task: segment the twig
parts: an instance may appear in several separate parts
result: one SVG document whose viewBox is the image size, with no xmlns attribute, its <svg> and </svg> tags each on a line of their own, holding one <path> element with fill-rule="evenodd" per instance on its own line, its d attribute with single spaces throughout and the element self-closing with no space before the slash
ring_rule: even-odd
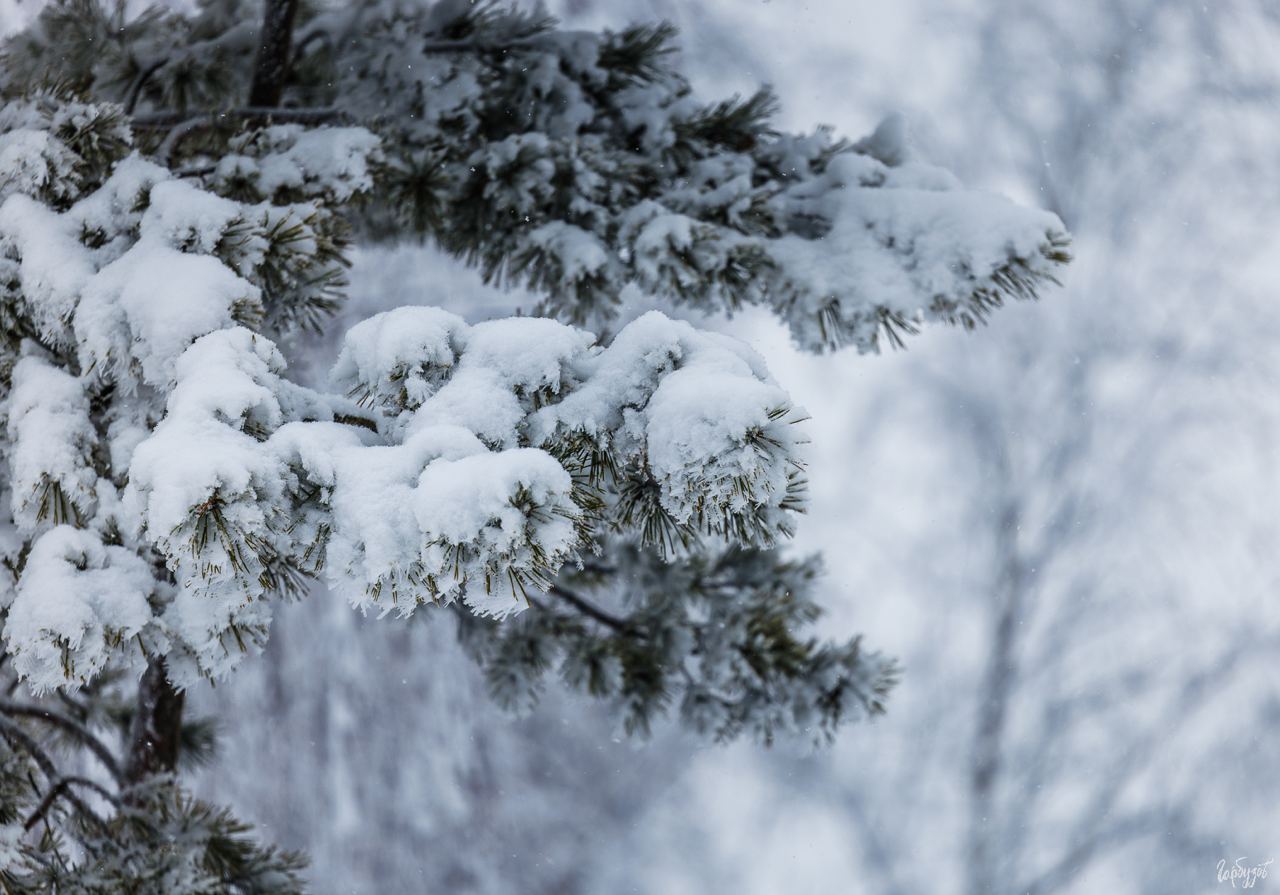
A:
<svg viewBox="0 0 1280 895">
<path fill-rule="evenodd" d="M 166 163 L 171 162 L 179 145 L 193 133 L 222 126 L 229 126 L 253 120 L 272 120 L 297 123 L 316 123 L 331 120 L 340 114 L 333 108 L 309 109 L 284 109 L 247 107 L 216 112 L 202 112 L 191 115 L 184 113 L 166 111 L 137 116 L 133 120 L 135 126 L 141 129 L 171 128 L 155 153 Z"/>
<path fill-rule="evenodd" d="M 146 68 L 137 76 L 130 86 L 124 104 L 124 110 L 126 114 L 132 115 L 141 94 L 142 89 L 154 74 L 169 61 L 167 57 L 163 57 Z"/>
<path fill-rule="evenodd" d="M 348 414 L 335 413 L 332 420 L 338 424 L 357 426 L 365 428 L 376 433 L 378 429 L 376 422 L 365 417 Z"/>
<path fill-rule="evenodd" d="M 215 126 L 215 122 L 205 117 L 198 117 L 188 119 L 175 125 L 170 131 L 157 149 L 157 156 L 166 163 L 170 163 L 180 143 L 193 133 Z"/>
<path fill-rule="evenodd" d="M 26 751 L 35 761 L 47 779 L 57 788 L 56 781 L 62 780 L 54 763 L 35 741 L 16 724 L 0 716 L 0 734 Z M 92 820 L 101 827 L 105 829 L 105 822 L 77 796 L 69 790 L 64 790 L 67 799 L 79 813 Z M 49 801 L 49 794 L 44 798 Z"/>
<path fill-rule="evenodd" d="M 112 793 L 104 787 L 90 779 L 77 776 L 64 776 L 49 790 L 36 808 L 24 823 L 24 829 L 29 830 L 42 819 L 56 800 L 58 796 L 65 793 L 70 797 L 69 786 L 78 785 L 90 788 L 115 806 L 119 807 L 119 799 Z M 95 813 L 93 816 L 101 822 Z"/>
<path fill-rule="evenodd" d="M 570 604 L 580 612 L 609 627 L 622 633 L 644 636 L 637 632 L 628 620 L 613 615 L 573 592 L 559 585 L 552 585 L 546 592 Z"/>
<path fill-rule="evenodd" d="M 251 120 L 268 119 L 289 123 L 320 123 L 342 117 L 341 109 L 330 107 L 280 108 L 247 106 L 216 110 L 185 111 L 179 110 L 165 110 L 143 113 L 132 116 L 132 123 L 135 128 L 146 130 L 163 130 L 192 119 L 204 119 L 212 126 L 221 123 L 230 123 Z"/>
<path fill-rule="evenodd" d="M 179 178 L 200 177 L 206 176 L 216 171 L 216 166 L 210 164 L 190 167 L 175 172 L 175 176 Z"/>
<path fill-rule="evenodd" d="M 51 711 L 40 706 L 0 701 L 0 714 L 42 720 L 73 734 L 94 754 L 117 782 L 122 779 L 119 767 L 114 757 L 104 744 L 85 727 L 71 718 Z"/>
<path fill-rule="evenodd" d="M 433 53 L 468 52 L 472 51 L 487 52 L 507 52 L 513 50 L 543 48 L 547 42 L 539 40 L 541 34 L 524 38 L 516 38 L 502 43 L 471 40 L 435 40 L 419 44 L 416 48 L 424 52 Z"/>
</svg>

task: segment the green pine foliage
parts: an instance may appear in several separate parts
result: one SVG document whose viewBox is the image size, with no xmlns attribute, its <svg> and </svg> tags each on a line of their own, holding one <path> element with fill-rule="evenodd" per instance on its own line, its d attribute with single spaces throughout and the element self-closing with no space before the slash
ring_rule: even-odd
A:
<svg viewBox="0 0 1280 895">
<path fill-rule="evenodd" d="M 266 641 L 274 602 L 305 596 L 317 577 L 355 582 L 357 608 L 404 615 L 443 602 L 502 705 L 531 708 L 553 671 L 567 687 L 610 705 L 629 734 L 644 735 L 666 715 L 712 740 L 830 739 L 842 724 L 882 713 L 898 667 L 859 641 L 818 638 L 820 563 L 783 550 L 806 501 L 800 415 L 749 352 L 655 314 L 620 328 L 624 294 L 727 314 L 750 304 L 772 308 L 806 349 L 877 351 L 934 320 L 973 328 L 1008 299 L 1032 299 L 1068 258 L 1068 239 L 1056 218 L 962 189 L 947 172 L 916 162 L 892 121 L 864 141 L 778 132 L 771 91 L 709 103 L 696 98 L 678 68 L 674 30 L 664 23 L 595 34 L 565 30 L 545 15 L 486 2 L 301 5 L 280 108 L 247 107 L 261 7 L 241 0 L 204 0 L 192 14 L 83 0 L 56 0 L 0 51 L 0 410 L 6 430 L 0 486 L 0 686 L 0 892 L 298 893 L 302 859 L 262 844 L 228 811 L 188 796 L 179 774 L 213 755 L 217 731 L 208 719 L 182 720 L 170 768 L 138 764 L 138 738 L 157 706 L 151 671 L 183 688 L 221 677 Z M 456 317 L 426 313 L 361 323 L 402 337 L 405 323 L 445 335 L 365 364 L 352 337 L 344 396 L 321 395 L 289 381 L 280 349 L 292 333 L 321 330 L 344 300 L 350 245 L 409 237 L 430 239 L 498 284 L 524 284 L 543 296 L 539 314 L 596 329 L 602 339 L 560 327 L 543 331 L 570 346 L 533 376 Z M 424 463 L 539 457 L 538 476 L 522 470 L 476 530 L 432 538 L 411 562 L 375 557 L 340 491 L 340 450 L 409 454 L 407 433 L 434 425 L 441 446 Z M 85 284 L 145 243 L 176 270 L 209 274 L 223 318 L 162 352 L 120 318 L 121 295 L 66 285 L 80 263 Z M 757 416 L 700 453 L 649 438 L 662 407 L 700 364 Z M 186 462 L 208 444 L 210 466 L 234 455 L 214 486 L 178 507 L 163 477 L 130 465 L 129 454 Z M 33 587 L 83 587 L 89 608 L 126 593 L 108 620 L 32 622 Z M 511 408 L 508 427 L 464 432 L 439 395 L 447 391 Z M 49 239 L 65 240 L 67 264 L 37 263 Z M 814 253 L 858 260 L 819 276 Z M 665 431 L 672 444 L 685 417 L 671 412 Z"/>
<path fill-rule="evenodd" d="M 260 843 L 249 828 L 228 810 L 191 797 L 172 774 L 129 783 L 117 759 L 115 744 L 127 735 L 135 711 L 132 682 L 118 672 L 107 673 L 74 696 L 60 694 L 55 698 L 21 699 L 11 667 L 0 662 L 0 683 L 8 696 L 0 700 L 0 891 L 21 895 L 72 893 L 76 895 L 170 895 L 288 895 L 302 892 L 303 857 Z M 207 718 L 190 718 L 182 724 L 180 772 L 211 761 L 214 750 L 214 722 Z"/>
<path fill-rule="evenodd" d="M 914 163 L 892 126 L 854 144 L 823 129 L 804 135 L 780 133 L 772 123 L 779 104 L 770 90 L 708 103 L 696 97 L 678 67 L 674 28 L 647 24 L 597 34 L 563 30 L 550 16 L 489 2 L 382 2 L 299 9 L 295 58 L 283 103 L 293 115 L 360 123 L 381 135 L 386 152 L 374 198 L 360 212 L 361 227 L 371 236 L 397 238 L 417 232 L 481 271 L 491 283 L 525 285 L 545 295 L 538 311 L 603 332 L 613 325 L 624 286 L 675 302 L 728 313 L 747 305 L 765 305 L 787 321 L 798 343 L 813 350 L 898 346 L 924 322 L 939 321 L 973 328 L 1006 301 L 1033 298 L 1069 258 L 1069 238 L 1055 217 L 994 207 L 1001 228 L 1016 226 L 1016 239 L 969 243 L 950 220 L 952 199 L 975 207 L 991 198 L 963 191 L 945 173 Z M 174 127 L 217 109 L 193 140 L 182 130 L 178 154 L 206 165 L 211 133 L 226 135 L 241 126 L 250 73 L 245 66 L 220 64 L 227 54 L 252 52 L 253 3 L 206 2 L 193 17 L 157 12 L 122 28 L 118 11 L 79 0 L 51 5 L 35 28 L 10 44 L 4 58 L 9 90 L 61 82 L 135 109 L 153 144 L 174 150 Z M 884 258 L 846 278 L 809 277 L 805 244 L 864 239 L 863 226 L 873 235 L 852 247 Z M 942 266 L 923 271 L 928 231 L 946 227 L 958 241 Z M 889 264 L 903 287 L 870 296 L 859 286 L 860 278 L 880 276 Z M 876 210 L 883 199 L 910 199 L 927 192 L 928 206 L 882 218 Z M 56 62 L 52 46 L 98 47 L 95 56 Z M 873 192 L 849 215 L 839 200 Z"/>
<path fill-rule="evenodd" d="M 723 742 L 747 734 L 765 744 L 799 731 L 816 742 L 829 741 L 843 722 L 881 714 L 899 671 L 892 660 L 863 648 L 859 637 L 838 644 L 802 634 L 822 613 L 814 598 L 822 567 L 817 559 L 790 560 L 771 550 L 733 548 L 695 555 L 683 563 L 667 563 L 634 539 L 618 539 L 603 552 L 607 559 L 562 574 L 532 611 L 500 624 L 458 613 L 460 629 L 467 650 L 482 664 L 495 699 L 512 708 L 533 707 L 549 673 L 555 672 L 567 686 L 614 706 L 627 733 L 647 734 L 655 720 L 671 712 L 692 730 Z"/>
<path fill-rule="evenodd" d="M 229 810 L 194 799 L 171 774 L 130 780 L 124 768 L 125 747 L 136 712 L 136 682 L 119 667 L 108 667 L 75 693 L 31 694 L 18 678 L 8 654 L 0 658 L 0 877 L 0 892 L 19 893 L 236 895 L 301 892 L 302 857 L 264 845 Z M 106 544 L 121 544 L 121 533 L 99 514 L 113 482 L 121 485 L 125 470 L 113 466 L 105 435 L 133 409 L 157 419 L 162 410 L 154 395 L 127 394 L 111 379 L 92 380 L 69 332 L 69 320 L 34 317 L 18 258 L 0 257 L 0 314 L 5 319 L 0 354 L 0 397 L 10 428 L 18 418 L 12 381 L 19 361 L 35 352 L 63 373 L 59 383 L 92 383 L 76 400 L 85 425 L 68 439 L 83 473 L 67 479 L 44 476 L 30 484 L 30 498 L 12 490 L 12 479 L 0 489 L 7 515 L 0 529 L 4 557 L 0 577 L 0 631 L 9 615 L 14 586 L 23 579 L 37 534 L 56 528 L 84 528 L 96 516 Z M 64 215 L 74 206 L 81 210 L 76 238 L 87 250 L 111 253 L 114 245 L 132 240 L 147 203 L 148 169 L 141 165 L 131 170 L 143 174 L 132 195 L 103 189 L 133 149 L 130 121 L 119 106 L 81 102 L 65 88 L 41 90 L 0 109 L 0 134 L 32 151 L 12 153 L 0 177 L 0 197 L 27 196 Z M 218 248 L 229 263 L 278 288 L 262 290 L 268 304 L 306 308 L 315 293 L 311 284 L 332 282 L 331 270 L 341 270 L 339 242 L 345 230 L 339 219 L 316 205 L 302 216 L 259 205 L 257 212 L 231 224 L 232 238 Z M 210 719 L 186 719 L 179 731 L 179 772 L 212 760 L 215 735 Z M 83 676 L 73 657 L 82 644 L 61 637 L 61 671 L 69 677 Z M 2 452 L 12 473 L 24 462 L 10 442 Z M 240 318 L 262 325 L 264 310 L 258 305 L 241 309 Z M 107 648 L 125 649 L 125 633 L 104 631 Z M 150 557 L 159 588 L 170 579 L 157 557 Z M 298 252 L 300 230 L 319 251 Z M 83 201 L 94 195 L 110 198 L 110 209 Z M 60 445 L 37 442 L 35 451 L 56 454 Z M 123 359 L 103 357 L 104 367 Z"/>
</svg>

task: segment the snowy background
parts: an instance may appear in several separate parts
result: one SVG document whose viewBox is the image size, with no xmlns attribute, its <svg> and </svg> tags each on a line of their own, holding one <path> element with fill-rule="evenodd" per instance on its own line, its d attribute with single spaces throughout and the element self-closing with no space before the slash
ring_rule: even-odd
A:
<svg viewBox="0 0 1280 895">
<path fill-rule="evenodd" d="M 1218 861 L 1280 859 L 1280 786 L 1274 742 L 1280 730 L 1280 444 L 1277 163 L 1280 146 L 1280 12 L 1267 1 L 1087 0 L 1065 5 L 1026 0 L 861 2 L 568 0 L 552 10 L 584 28 L 669 17 L 681 27 L 685 66 L 703 97 L 776 86 L 788 130 L 826 123 L 856 139 L 892 110 L 908 115 L 917 152 L 967 181 L 1058 212 L 1076 236 L 1066 289 L 1003 311 L 981 332 L 928 331 L 897 354 L 814 356 L 791 349 L 785 329 L 765 313 L 717 323 L 758 347 L 778 379 L 810 413 L 812 506 L 795 548 L 826 554 L 827 633 L 863 632 L 869 645 L 900 657 L 907 671 L 882 721 L 846 729 L 829 751 L 703 747 L 662 728 L 646 743 L 624 741 L 599 710 L 551 692 L 533 716 L 516 720 L 495 710 L 445 622 L 420 612 L 409 626 L 360 618 L 343 601 L 317 592 L 309 611 L 280 611 L 267 656 L 200 700 L 223 718 L 224 752 L 201 784 L 284 844 L 309 851 L 315 892 L 698 893 L 1206 892 L 1216 890 Z M 294 350 L 330 358 L 339 332 L 369 314 L 403 304 L 441 304 L 475 321 L 529 306 L 528 297 L 485 289 L 474 274 L 416 244 L 357 256 L 351 300 L 329 343 Z M 38 8 L 28 0 L 0 0 L 6 30 Z M 996 878 L 981 877 L 974 854 L 995 855 Z"/>
</svg>

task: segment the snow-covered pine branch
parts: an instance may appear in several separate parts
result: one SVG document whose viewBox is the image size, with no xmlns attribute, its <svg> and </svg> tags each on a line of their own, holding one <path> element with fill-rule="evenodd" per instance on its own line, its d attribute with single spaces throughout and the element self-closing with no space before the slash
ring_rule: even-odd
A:
<svg viewBox="0 0 1280 895">
<path fill-rule="evenodd" d="M 597 34 L 562 30 L 544 15 L 462 0 L 317 6 L 266 0 L 266 29 L 235 0 L 209 0 L 191 14 L 82 0 L 56 0 L 0 50 L 0 417 L 0 686 L 33 690 L 30 703 L 0 705 L 0 883 L 17 892 L 129 890 L 158 879 L 166 893 L 299 892 L 298 857 L 255 844 L 232 815 L 186 797 L 171 774 L 211 736 L 183 720 L 183 688 L 225 675 L 267 640 L 276 598 L 302 594 L 317 576 L 360 611 L 408 616 L 427 603 L 447 605 L 500 702 L 527 706 L 548 669 L 613 707 L 628 729 L 642 731 L 671 707 L 688 727 L 715 738 L 830 735 L 840 723 L 881 712 L 896 666 L 859 643 L 814 639 L 816 561 L 794 561 L 777 548 L 805 503 L 799 413 L 751 350 L 653 311 L 620 327 L 625 297 L 728 313 L 751 303 L 773 309 L 804 348 L 875 351 L 932 320 L 972 326 L 1008 298 L 1032 298 L 1068 254 L 1058 218 L 961 187 L 951 175 L 913 159 L 900 122 L 891 119 L 862 142 L 776 132 L 770 92 L 708 104 L 697 100 L 674 64 L 671 27 L 659 24 Z M 474 323 L 423 305 L 360 321 L 346 335 L 327 392 L 290 381 L 284 360 L 299 330 L 319 330 L 345 297 L 345 250 L 354 233 L 367 242 L 425 234 L 496 283 L 522 282 L 543 294 L 538 316 Z M 68 733 L 108 768 L 115 788 L 60 771 L 56 738 Z M 102 728 L 115 725 L 127 756 L 106 761 Z M 261 51 L 255 86 L 242 61 Z"/>
<path fill-rule="evenodd" d="M 840 724 L 883 713 L 887 694 L 899 676 L 896 662 L 864 647 L 859 636 L 843 642 L 817 641 L 802 633 L 821 613 L 816 600 L 822 565 L 816 557 L 796 561 L 771 550 L 735 548 L 705 550 L 679 563 L 666 563 L 632 540 L 616 539 L 607 544 L 606 560 L 591 560 L 562 574 L 536 610 L 498 624 L 475 616 L 462 617 L 463 643 L 484 669 L 492 693 L 501 704 L 526 709 L 540 697 L 545 676 L 553 670 L 569 686 L 616 704 L 624 730 L 647 733 L 655 720 L 673 708 L 689 728 L 722 741 L 747 733 L 765 744 L 802 730 L 817 743 L 832 738 Z"/>
<path fill-rule="evenodd" d="M 913 158 L 901 119 L 890 118 L 869 137 L 851 144 L 822 127 L 809 134 L 780 134 L 771 123 L 777 104 L 770 91 L 708 104 L 696 98 L 676 66 L 672 27 L 660 24 L 600 33 L 560 30 L 553 18 L 491 3 L 443 2 L 428 4 L 381 2 L 299 10 L 289 115 L 306 114 L 308 106 L 364 124 L 382 136 L 385 154 L 376 195 L 363 211 L 368 234 L 396 236 L 415 229 L 480 269 L 492 282 L 525 284 L 545 295 L 540 312 L 599 331 L 611 328 L 626 287 L 681 304 L 730 313 L 748 304 L 769 307 L 788 324 L 798 344 L 815 351 L 851 346 L 874 352 L 935 320 L 973 328 L 1006 300 L 1031 298 L 1068 258 L 1068 237 L 1056 216 L 963 187 L 950 173 Z M 9 44 L 5 64 L 11 85 L 35 85 L 51 75 L 120 102 L 136 91 L 140 116 L 147 121 L 236 107 L 248 89 L 248 70 L 214 65 L 215 60 L 252 49 L 253 36 L 224 0 L 204 5 L 196 16 L 167 13 L 145 28 L 98 26 L 113 14 L 92 4 L 74 16 L 59 2 L 42 13 L 41 24 Z M 100 32 L 113 50 L 104 59 L 50 51 L 51 44 L 76 46 Z"/>
<path fill-rule="evenodd" d="M 17 186 L 0 210 L 0 238 L 16 287 L 5 303 L 30 336 L 17 342 L 8 403 L 12 509 L 19 532 L 31 543 L 4 635 L 18 668 L 37 689 L 81 686 L 104 665 L 109 646 L 126 662 L 165 652 L 171 677 L 181 686 L 225 673 L 268 636 L 270 597 L 319 572 L 358 608 L 409 615 L 420 603 L 462 600 L 478 614 L 504 616 L 528 607 L 529 593 L 546 592 L 561 566 L 591 552 L 604 532 L 628 532 L 670 555 L 705 540 L 765 547 L 791 532 L 789 516 L 802 508 L 802 479 L 792 407 L 756 355 L 740 344 L 652 312 L 623 328 L 609 344 L 553 319 L 517 318 L 473 325 L 427 306 L 406 308 L 369 318 L 349 331 L 333 372 L 339 395 L 315 393 L 287 381 L 283 356 L 257 329 L 273 301 L 294 305 L 308 298 L 276 279 L 331 263 L 313 229 L 326 212 L 311 204 L 246 204 L 207 192 L 132 154 L 122 159 L 100 187 L 59 212 Z M 313 177 L 340 201 L 369 183 L 362 167 L 377 145 L 356 131 L 277 128 L 250 142 L 260 153 L 223 162 L 264 194 L 306 190 Z M 152 583 L 145 556 L 158 549 L 174 581 Z"/>
</svg>

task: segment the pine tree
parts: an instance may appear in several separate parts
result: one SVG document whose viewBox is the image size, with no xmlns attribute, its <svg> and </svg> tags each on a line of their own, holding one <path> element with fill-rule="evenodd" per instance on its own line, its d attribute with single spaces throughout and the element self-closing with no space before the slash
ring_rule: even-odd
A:
<svg viewBox="0 0 1280 895">
<path fill-rule="evenodd" d="M 224 677 L 266 642 L 275 602 L 305 597 L 313 578 L 376 615 L 447 611 L 503 704 L 529 704 L 554 668 L 568 686 L 611 703 L 634 732 L 668 712 L 711 738 L 832 735 L 841 723 L 881 712 L 897 668 L 857 640 L 823 643 L 803 632 L 818 616 L 819 563 L 782 552 L 805 502 L 803 415 L 745 345 L 653 312 L 635 317 L 622 304 L 627 291 L 707 311 L 770 307 L 807 349 L 879 351 L 934 320 L 972 328 L 1007 299 L 1029 299 L 1067 258 L 1067 238 L 1056 217 L 962 188 L 949 173 L 913 160 L 897 119 L 860 142 L 777 132 L 770 92 L 704 105 L 675 68 L 672 28 L 650 24 L 601 34 L 563 31 L 547 16 L 482 2 L 385 2 L 315 9 L 292 0 L 208 0 L 193 15 L 60 0 L 5 46 L 0 84 L 0 388 L 4 419 L 0 591 L 9 693 L 0 706 L 0 883 L 10 892 L 287 892 L 299 890 L 300 857 L 260 845 L 234 816 L 184 794 L 179 771 L 212 749 L 209 721 L 182 717 L 185 690 Z M 365 320 L 347 332 L 326 393 L 288 379 L 284 353 L 294 332 L 319 328 L 343 300 L 348 246 L 409 236 L 430 239 L 498 284 L 525 284 L 544 297 L 534 316 L 474 324 L 432 307 L 406 307 Z"/>
</svg>

